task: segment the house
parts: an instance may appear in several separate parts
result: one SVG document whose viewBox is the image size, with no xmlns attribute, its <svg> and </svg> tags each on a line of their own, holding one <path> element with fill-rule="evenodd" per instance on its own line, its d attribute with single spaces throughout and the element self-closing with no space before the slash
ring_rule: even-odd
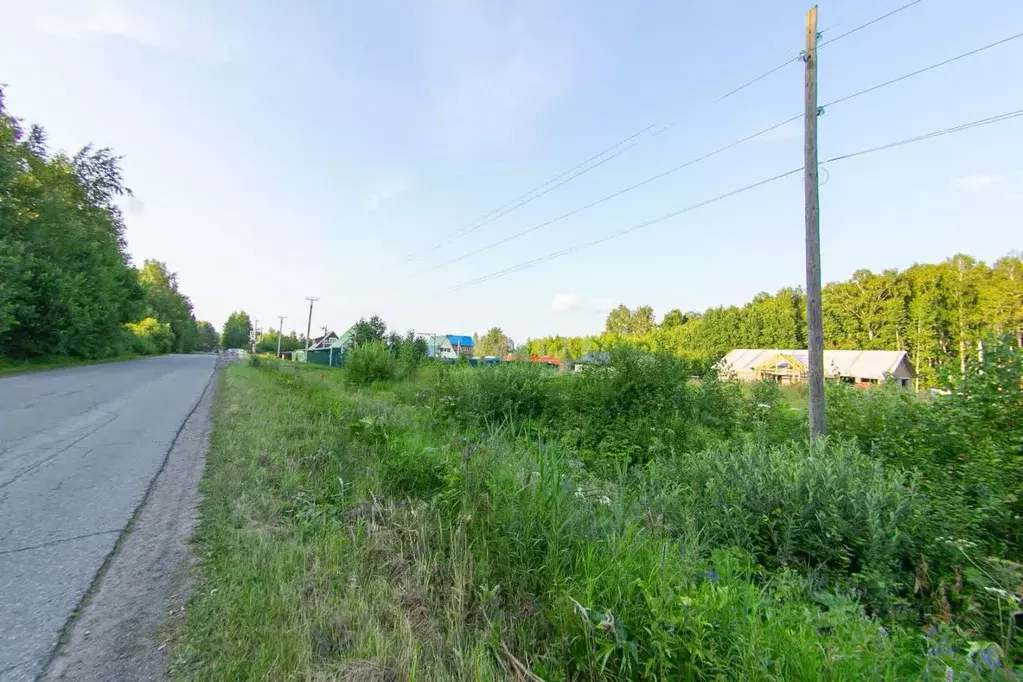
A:
<svg viewBox="0 0 1023 682">
<path fill-rule="evenodd" d="M 457 335 L 435 335 L 427 339 L 427 353 L 429 357 L 443 359 L 456 359 L 460 357 L 473 357 L 474 343 L 471 336 Z"/>
<path fill-rule="evenodd" d="M 330 348 L 332 343 L 338 339 L 337 334 L 332 331 L 320 337 L 314 338 L 308 350 L 323 349 Z"/>
<path fill-rule="evenodd" d="M 903 387 L 908 387 L 916 375 L 906 351 L 862 350 L 824 350 L 824 377 L 863 386 L 882 383 L 891 375 Z M 731 375 L 742 381 L 772 380 L 784 384 L 800 383 L 806 381 L 808 356 L 808 351 L 804 349 L 736 349 L 727 354 L 716 366 L 721 374 Z"/>
<path fill-rule="evenodd" d="M 591 351 L 576 359 L 573 364 L 573 368 L 575 372 L 580 372 L 595 366 L 604 366 L 609 365 L 611 360 L 610 353 L 605 351 Z"/>
</svg>

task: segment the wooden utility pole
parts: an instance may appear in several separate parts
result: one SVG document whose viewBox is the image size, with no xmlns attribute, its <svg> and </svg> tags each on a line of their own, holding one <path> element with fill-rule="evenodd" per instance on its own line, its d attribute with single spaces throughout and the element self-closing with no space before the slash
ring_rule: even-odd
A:
<svg viewBox="0 0 1023 682">
<path fill-rule="evenodd" d="M 811 440 L 826 433 L 824 385 L 822 298 L 821 287 L 817 134 L 818 112 L 817 81 L 817 6 L 813 6 L 806 15 L 805 54 L 805 102 L 804 171 L 806 276 L 809 406 L 809 427 Z"/>
<path fill-rule="evenodd" d="M 320 300 L 316 297 L 312 297 L 308 296 L 306 298 L 309 302 L 309 313 L 307 323 L 306 348 L 307 352 L 310 346 L 311 323 L 311 319 L 313 307 L 314 302 Z"/>
</svg>

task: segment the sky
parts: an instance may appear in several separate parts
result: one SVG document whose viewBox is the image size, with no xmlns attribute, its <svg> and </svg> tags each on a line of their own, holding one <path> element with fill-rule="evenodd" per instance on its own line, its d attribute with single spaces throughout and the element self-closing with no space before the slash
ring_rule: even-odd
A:
<svg viewBox="0 0 1023 682">
<path fill-rule="evenodd" d="M 351 1 L 0 0 L 0 78 L 11 113 L 47 129 L 52 148 L 73 151 L 88 143 L 115 149 L 134 197 L 125 201 L 128 249 L 136 265 L 151 257 L 167 262 L 198 316 L 219 328 L 231 311 L 244 309 L 261 325 L 306 330 L 309 296 L 317 297 L 311 325 L 342 331 L 360 317 L 378 313 L 394 330 L 465 334 L 500 326 L 512 338 L 598 333 L 613 305 L 652 305 L 657 313 L 743 303 L 759 292 L 804 284 L 804 216 L 800 173 L 548 261 L 465 287 L 472 280 L 615 232 L 802 166 L 801 120 L 492 249 L 451 261 L 801 113 L 806 2 L 736 0 L 724 11 L 719 3 L 457 0 Z M 1023 118 L 823 166 L 820 191 L 822 272 L 825 282 L 846 279 L 857 269 L 903 268 L 964 252 L 989 262 L 1023 246 Z M 1023 38 L 824 110 L 819 122 L 821 160 L 1023 108 Z M 962 0 L 925 0 L 820 50 L 820 102 L 832 100 L 1023 31 L 1023 2 L 990 0 L 981 12 Z M 818 22 L 824 42 L 904 4 L 906 0 L 822 0 Z M 479 219 L 640 130 L 647 130 L 606 163 L 469 232 Z M 787 60 L 792 63 L 721 102 L 721 96 Z"/>
</svg>

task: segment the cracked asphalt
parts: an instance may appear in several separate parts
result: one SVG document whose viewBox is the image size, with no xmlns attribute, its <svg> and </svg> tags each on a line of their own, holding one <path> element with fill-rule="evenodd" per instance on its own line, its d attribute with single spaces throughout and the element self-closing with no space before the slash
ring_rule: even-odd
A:
<svg viewBox="0 0 1023 682">
<path fill-rule="evenodd" d="M 187 417 L 197 405 L 212 377 L 215 358 L 206 354 L 158 357 L 0 378 L 0 682 L 35 680 L 53 656 L 62 634 L 159 473 Z"/>
</svg>

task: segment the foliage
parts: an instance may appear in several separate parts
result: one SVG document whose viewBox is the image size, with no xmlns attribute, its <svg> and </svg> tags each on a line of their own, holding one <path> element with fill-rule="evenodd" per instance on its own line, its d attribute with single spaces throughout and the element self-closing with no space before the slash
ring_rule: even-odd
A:
<svg viewBox="0 0 1023 682">
<path fill-rule="evenodd" d="M 174 335 L 169 323 L 162 323 L 152 317 L 148 317 L 136 323 L 128 323 L 125 328 L 131 332 L 134 338 L 131 348 L 132 352 L 143 355 L 169 353 L 174 347 Z"/>
<path fill-rule="evenodd" d="M 540 416 L 544 413 L 551 395 L 552 370 L 542 366 L 526 363 L 506 363 L 488 367 L 446 367 L 437 376 L 434 396 L 440 408 L 464 424 L 483 425 Z"/>
<path fill-rule="evenodd" d="M 386 324 L 379 316 L 373 315 L 368 320 L 361 318 L 355 323 L 354 338 L 354 344 L 357 346 L 365 343 L 377 341 L 381 342 L 384 341 L 387 329 Z"/>
<path fill-rule="evenodd" d="M 190 352 L 195 346 L 196 332 L 189 299 L 179 292 L 175 276 L 160 262 L 147 260 L 141 270 L 135 271 L 125 250 L 124 222 L 116 201 L 131 192 L 124 184 L 119 158 L 110 149 L 85 147 L 73 156 L 48 151 L 44 129 L 33 125 L 26 135 L 18 120 L 6 113 L 0 90 L 0 355 L 16 359 L 50 356 L 101 358 L 130 352 L 163 352 L 168 337 L 174 352 Z M 126 332 L 124 325 L 138 321 L 140 333 Z M 170 337 L 157 330 L 162 324 L 170 325 Z"/>
<path fill-rule="evenodd" d="M 219 337 L 213 325 L 207 321 L 196 321 L 196 339 L 195 350 L 206 352 L 216 350 L 219 344 Z"/>
<path fill-rule="evenodd" d="M 813 564 L 841 574 L 882 576 L 890 581 L 911 548 L 907 527 L 915 521 L 923 502 L 913 483 L 897 470 L 890 470 L 849 443 L 838 441 L 772 446 L 749 438 L 729 445 L 655 461 L 649 468 L 652 504 L 676 525 L 685 528 L 694 527 L 709 544 L 741 547 L 754 553 L 762 564 L 775 568 Z"/>
<path fill-rule="evenodd" d="M 923 386 L 937 386 L 941 373 L 949 367 L 961 368 L 973 356 L 978 341 L 989 334 L 1009 333 L 1023 346 L 1023 262 L 1019 254 L 1010 254 L 989 266 L 966 255 L 958 254 L 939 264 L 917 264 L 903 271 L 889 270 L 879 273 L 860 269 L 848 281 L 829 283 L 823 290 L 824 337 L 830 349 L 906 349 Z M 606 350 L 624 341 L 648 352 L 665 351 L 684 357 L 712 361 L 737 348 L 806 348 L 805 296 L 800 289 L 786 288 L 774 294 L 760 293 L 744 306 L 712 307 L 701 313 L 669 311 L 659 326 L 654 323 L 653 311 L 646 305 L 633 310 L 621 304 L 609 313 L 603 334 L 589 337 L 553 337 L 526 341 L 527 354 L 575 359 L 592 350 Z"/>
<path fill-rule="evenodd" d="M 510 352 L 513 345 L 511 341 L 500 327 L 491 327 L 483 337 L 474 334 L 474 354 L 478 357 L 497 357 L 502 358 Z"/>
<path fill-rule="evenodd" d="M 252 332 L 252 324 L 248 314 L 244 311 L 237 311 L 230 314 L 222 329 L 220 343 L 220 347 L 224 349 L 237 349 L 248 348 Z"/>
<path fill-rule="evenodd" d="M 433 446 L 427 446 L 420 449 L 412 449 L 404 447 L 388 453 L 381 461 L 381 480 L 385 490 L 388 494 L 420 499 L 429 499 L 445 487 L 447 472 L 446 458 Z"/>
<path fill-rule="evenodd" d="M 44 131 L 34 125 L 26 136 L 18 121 L 5 112 L 0 90 L 0 355 L 19 359 L 53 354 L 86 358 L 106 356 L 124 352 L 123 324 L 139 318 L 141 293 L 125 251 L 123 220 L 114 201 L 128 191 L 123 184 L 118 158 L 107 149 L 84 148 L 75 156 L 48 153 Z"/>
<path fill-rule="evenodd" d="M 398 364 L 395 358 L 381 341 L 362 343 L 348 352 L 345 361 L 345 373 L 348 381 L 353 384 L 369 385 L 374 382 L 390 380 L 394 378 L 398 369 Z"/>
<path fill-rule="evenodd" d="M 144 314 L 169 325 L 173 335 L 172 350 L 179 353 L 190 352 L 195 349 L 197 338 L 196 322 L 192 314 L 192 304 L 188 297 L 180 293 L 176 273 L 170 272 L 165 263 L 148 258 L 138 272 L 138 279 L 143 292 Z"/>
<path fill-rule="evenodd" d="M 771 447 L 759 430 L 692 452 L 658 454 L 650 463 L 599 476 L 579 462 L 572 445 L 536 426 L 538 416 L 479 429 L 468 421 L 440 419 L 432 402 L 392 403 L 395 394 L 414 396 L 424 390 L 421 383 L 352 390 L 330 369 L 296 372 L 232 366 L 221 393 L 204 488 L 207 492 L 199 533 L 207 551 L 183 635 L 175 640 L 171 667 L 178 678 L 517 679 L 532 676 L 553 680 L 751 679 L 1012 679 L 1016 652 L 1008 620 L 993 640 L 979 624 L 1018 607 L 1011 589 L 1021 577 L 1019 566 L 963 557 L 962 581 L 945 583 L 946 601 L 972 601 L 951 622 L 928 605 L 939 593 L 916 596 L 913 583 L 928 581 L 926 570 L 901 559 L 927 532 L 916 523 L 933 513 L 912 480 L 843 440 Z M 478 392 L 469 375 L 516 386 L 533 378 L 479 368 L 432 367 L 427 371 L 457 399 L 452 385 Z M 753 391 L 718 386 L 690 396 L 689 414 L 705 414 L 733 401 L 733 414 L 746 414 Z M 535 374 L 538 396 L 559 398 L 540 412 L 561 414 L 565 384 L 586 376 Z M 610 371 L 588 379 L 610 381 Z M 778 394 L 757 388 L 770 402 Z"/>
<path fill-rule="evenodd" d="M 262 333 L 259 340 L 254 346 L 255 352 L 275 354 L 278 352 L 278 339 L 280 339 L 280 352 L 285 353 L 304 348 L 305 344 L 304 339 L 299 337 L 294 330 L 281 336 L 277 330 L 270 329 Z"/>
</svg>

